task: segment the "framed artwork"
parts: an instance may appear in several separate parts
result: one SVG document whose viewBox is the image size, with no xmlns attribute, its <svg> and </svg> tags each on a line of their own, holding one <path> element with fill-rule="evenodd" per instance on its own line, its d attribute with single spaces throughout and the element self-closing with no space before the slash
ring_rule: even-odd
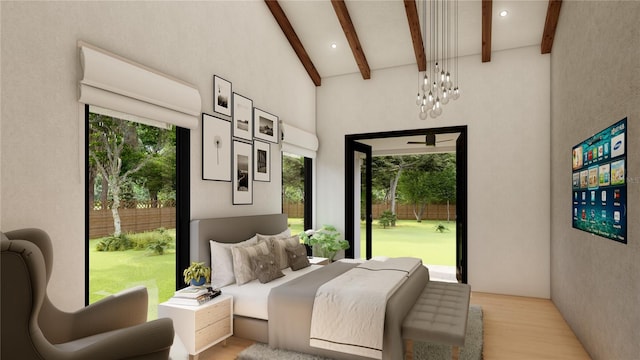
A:
<svg viewBox="0 0 640 360">
<path fill-rule="evenodd" d="M 213 95 L 214 111 L 224 115 L 231 116 L 231 106 L 232 84 L 228 81 L 218 76 L 214 75 L 213 86 Z"/>
<path fill-rule="evenodd" d="M 231 122 L 203 113 L 202 117 L 202 180 L 227 181 L 231 181 Z"/>
<path fill-rule="evenodd" d="M 232 183 L 233 187 L 233 205 L 252 204 L 253 198 L 253 184 L 252 177 L 253 173 L 252 144 L 241 141 L 235 140 L 233 142 L 233 179 Z"/>
<path fill-rule="evenodd" d="M 253 147 L 254 151 L 254 180 L 259 181 L 270 182 L 270 144 L 265 142 L 256 140 Z"/>
<path fill-rule="evenodd" d="M 236 93 L 233 93 L 233 136 L 251 141 L 253 138 L 253 124 L 252 117 L 253 101 Z"/>
<path fill-rule="evenodd" d="M 279 143 L 279 124 L 278 117 L 272 114 L 266 112 L 257 108 L 254 108 L 254 114 L 253 118 L 254 124 L 254 138 L 261 139 L 273 143 Z"/>
</svg>

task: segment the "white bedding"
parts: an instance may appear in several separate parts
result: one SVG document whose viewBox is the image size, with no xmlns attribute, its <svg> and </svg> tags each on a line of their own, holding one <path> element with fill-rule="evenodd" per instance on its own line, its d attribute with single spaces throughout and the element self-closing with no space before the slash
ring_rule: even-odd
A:
<svg viewBox="0 0 640 360">
<path fill-rule="evenodd" d="M 387 300 L 414 271 L 421 266 L 421 260 L 417 258 L 389 258 L 381 261 L 373 260 L 367 261 L 327 282 L 318 288 L 314 303 L 310 333 L 310 346 L 377 359 L 381 359 Z"/>
<path fill-rule="evenodd" d="M 268 297 L 271 289 L 312 271 L 322 267 L 322 265 L 312 265 L 308 267 L 297 271 L 292 271 L 290 267 L 281 271 L 286 275 L 265 284 L 260 283 L 257 279 L 241 285 L 235 283 L 221 288 L 223 294 L 229 294 L 233 296 L 233 308 L 234 315 L 242 316 L 266 320 L 268 320 Z"/>
</svg>

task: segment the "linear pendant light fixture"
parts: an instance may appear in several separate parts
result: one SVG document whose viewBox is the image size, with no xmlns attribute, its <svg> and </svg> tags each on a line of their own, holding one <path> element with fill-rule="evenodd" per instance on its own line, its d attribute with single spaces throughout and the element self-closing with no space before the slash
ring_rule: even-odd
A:
<svg viewBox="0 0 640 360">
<path fill-rule="evenodd" d="M 429 117 L 436 118 L 442 114 L 442 107 L 451 101 L 458 99 L 461 94 L 459 86 L 458 67 L 458 0 L 418 0 L 422 5 L 422 16 L 424 48 L 427 53 L 427 67 L 426 71 L 418 73 L 418 91 L 416 101 L 418 107 L 420 120 L 424 120 Z M 429 41 L 426 40 L 429 34 Z"/>
</svg>

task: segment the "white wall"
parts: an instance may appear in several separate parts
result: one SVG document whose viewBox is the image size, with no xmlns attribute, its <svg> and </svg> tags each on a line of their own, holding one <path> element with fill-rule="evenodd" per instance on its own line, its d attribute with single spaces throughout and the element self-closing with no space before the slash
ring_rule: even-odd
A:
<svg viewBox="0 0 640 360">
<path fill-rule="evenodd" d="M 312 132 L 315 126 L 315 87 L 263 2 L 1 2 L 2 57 L 1 190 L 1 228 L 5 231 L 25 227 L 44 228 L 53 238 L 55 260 L 49 291 L 53 301 L 68 310 L 84 306 L 84 186 L 84 121 L 82 108 L 77 101 L 77 88 L 81 73 L 76 42 L 82 40 L 194 84 L 202 95 L 202 112 L 213 113 L 212 80 L 214 73 L 232 82 L 233 90 L 253 100 L 254 105 L 279 116 L 283 121 Z M 278 146 L 272 144 L 271 183 L 254 183 L 254 205 L 232 206 L 231 183 L 201 181 L 201 133 L 199 129 L 191 132 L 191 162 L 192 218 L 280 212 L 280 159 Z"/>
<path fill-rule="evenodd" d="M 444 107 L 443 117 L 419 121 L 415 102 L 418 80 L 416 66 L 399 67 L 372 72 L 371 80 L 365 81 L 357 74 L 325 79 L 317 92 L 317 134 L 321 141 L 318 153 L 317 210 L 318 223 L 334 224 L 344 232 L 344 134 L 463 125 L 468 125 L 468 276 L 473 290 L 488 292 L 548 298 L 550 294 L 549 214 L 550 106 L 549 91 L 550 57 L 540 54 L 538 46 L 493 53 L 491 62 L 482 64 L 479 56 L 460 58 L 462 97 Z"/>
</svg>

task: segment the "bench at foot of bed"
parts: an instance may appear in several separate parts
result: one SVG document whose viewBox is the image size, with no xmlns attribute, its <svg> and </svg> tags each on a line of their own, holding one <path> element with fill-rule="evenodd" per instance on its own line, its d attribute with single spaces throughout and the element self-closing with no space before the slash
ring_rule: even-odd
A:
<svg viewBox="0 0 640 360">
<path fill-rule="evenodd" d="M 453 359 L 458 359 L 458 347 L 464 346 L 469 308 L 470 294 L 470 288 L 469 284 L 450 283 L 434 281 L 429 281 L 413 307 L 405 318 L 402 327 L 402 336 L 405 343 L 405 359 L 413 360 L 413 341 L 420 341 L 438 344 L 449 345 L 453 347 Z"/>
</svg>

